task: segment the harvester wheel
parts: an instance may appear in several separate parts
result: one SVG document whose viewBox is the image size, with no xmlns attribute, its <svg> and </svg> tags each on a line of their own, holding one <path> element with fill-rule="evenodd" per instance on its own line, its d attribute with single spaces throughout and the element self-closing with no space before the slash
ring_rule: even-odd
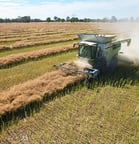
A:
<svg viewBox="0 0 139 144">
<path fill-rule="evenodd" d="M 98 69 L 98 71 L 99 69 L 101 73 L 105 73 L 107 71 L 107 67 L 105 58 L 100 58 L 96 59 L 96 60 L 94 64 L 94 68 Z"/>
<path fill-rule="evenodd" d="M 117 65 L 118 64 L 118 60 L 117 56 L 116 56 L 112 58 L 111 62 L 109 68 L 110 66 L 110 70 L 114 70 L 114 69 Z"/>
</svg>

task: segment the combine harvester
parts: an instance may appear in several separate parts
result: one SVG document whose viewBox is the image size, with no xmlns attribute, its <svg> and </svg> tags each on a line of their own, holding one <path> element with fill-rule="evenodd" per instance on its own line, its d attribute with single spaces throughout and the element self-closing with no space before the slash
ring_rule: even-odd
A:
<svg viewBox="0 0 139 144">
<path fill-rule="evenodd" d="M 82 34 L 78 34 L 78 36 L 80 40 L 80 42 L 73 45 L 75 48 L 77 45 L 78 49 L 78 55 L 79 59 L 72 62 L 72 64 L 70 63 L 63 63 L 59 65 L 55 65 L 56 68 L 59 69 L 66 70 L 64 71 L 75 73 L 82 73 L 88 75 L 88 77 L 87 79 L 97 78 L 100 73 L 109 72 L 107 71 L 111 70 L 116 67 L 116 66 L 118 62 L 118 57 L 120 53 L 122 43 L 127 43 L 127 46 L 129 46 L 131 42 L 131 39 L 118 40 L 115 35 L 106 35 L 94 34 L 80 33 Z"/>
</svg>

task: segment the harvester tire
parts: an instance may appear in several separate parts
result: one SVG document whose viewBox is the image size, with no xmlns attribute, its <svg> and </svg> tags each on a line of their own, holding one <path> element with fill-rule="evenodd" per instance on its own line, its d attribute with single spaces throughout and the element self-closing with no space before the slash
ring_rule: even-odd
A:
<svg viewBox="0 0 139 144">
<path fill-rule="evenodd" d="M 101 73 L 105 73 L 107 71 L 107 67 L 105 58 L 100 58 L 96 59 L 96 60 L 94 64 L 94 68 L 98 69 L 100 72 Z"/>
</svg>

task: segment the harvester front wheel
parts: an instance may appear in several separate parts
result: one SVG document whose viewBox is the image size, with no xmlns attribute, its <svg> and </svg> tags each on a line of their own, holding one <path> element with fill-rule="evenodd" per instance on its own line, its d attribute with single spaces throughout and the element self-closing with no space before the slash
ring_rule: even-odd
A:
<svg viewBox="0 0 139 144">
<path fill-rule="evenodd" d="M 107 71 L 107 67 L 105 58 L 100 58 L 96 59 L 94 64 L 94 68 L 98 69 L 101 73 L 105 73 Z"/>
</svg>

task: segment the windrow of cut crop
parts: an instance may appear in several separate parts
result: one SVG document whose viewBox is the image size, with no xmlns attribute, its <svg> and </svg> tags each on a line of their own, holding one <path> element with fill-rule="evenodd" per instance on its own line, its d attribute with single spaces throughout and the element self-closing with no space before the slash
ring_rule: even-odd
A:
<svg viewBox="0 0 139 144">
<path fill-rule="evenodd" d="M 18 35 L 12 37 L 14 38 L 6 38 L 6 37 L 2 39 L 1 37 L 0 40 L 0 45 L 6 46 L 18 44 L 32 42 L 36 42 L 37 40 L 37 42 L 45 40 L 59 39 L 62 38 L 73 38 L 77 35 L 76 34 L 67 32 L 63 33 L 59 32 L 50 32 L 52 33 L 48 32 L 44 32 L 46 33 L 37 33 L 39 34 L 33 33 L 29 35 L 22 35 L 24 36 Z"/>
<path fill-rule="evenodd" d="M 69 45 L 65 46 L 57 47 L 49 48 L 45 49 L 31 52 L 28 52 L 16 54 L 9 55 L 5 57 L 0 58 L 0 68 L 8 68 L 12 66 L 14 66 L 18 64 L 32 60 L 37 60 L 37 59 L 45 57 L 56 54 L 58 53 L 71 51 L 77 49 L 77 47 L 73 47 L 72 45 Z"/>
<path fill-rule="evenodd" d="M 38 41 L 40 42 L 36 41 L 38 42 L 22 42 L 21 40 L 21 43 L 19 43 L 12 45 L 7 46 L 1 45 L 0 48 L 0 52 L 4 51 L 9 50 L 20 48 L 28 47 L 35 46 L 44 45 L 54 43 L 64 42 L 69 41 L 77 40 L 79 38 L 75 37 L 73 38 L 63 38 L 52 40 Z"/>
<path fill-rule="evenodd" d="M 38 101 L 42 100 L 45 95 L 54 93 L 55 91 L 64 89 L 68 84 L 73 83 L 74 83 L 74 81 L 82 79 L 84 76 L 85 75 L 67 73 L 59 70 L 58 70 L 48 73 L 47 73 L 33 80 L 31 80 L 22 84 L 21 84 L 14 86 L 8 90 L 6 90 L 0 93 L 1 97 L 0 98 L 0 115 L 4 114 L 6 112 L 10 111 L 15 110 L 33 101 Z"/>
<path fill-rule="evenodd" d="M 54 97 L 63 95 L 72 91 L 73 88 L 74 90 L 76 86 L 80 86 L 81 81 L 83 81 L 86 76 L 82 74 L 75 74 L 64 72 L 60 70 L 59 70 L 48 73 L 44 74 L 44 75 L 37 78 L 38 79 L 31 80 L 23 84 L 21 84 L 14 86 L 8 90 L 4 91 L 0 93 L 0 125 L 2 129 L 3 125 L 3 124 L 9 120 L 16 119 L 16 117 L 17 115 L 24 116 L 28 113 L 35 111 L 40 108 L 40 107 L 44 101 L 47 101 L 53 99 Z"/>
<path fill-rule="evenodd" d="M 109 85 L 115 87 L 124 87 L 128 85 L 134 85 L 138 84 L 136 72 L 139 70 L 135 68 L 131 69 L 124 69 L 120 67 L 121 68 L 117 68 L 115 71 L 105 74 L 101 75 L 96 79 L 90 79 L 92 80 L 87 82 L 89 83 L 84 83 L 86 78 L 86 74 L 77 74 L 69 73 L 62 71 L 54 71 L 46 74 L 34 80 L 29 81 L 23 84 L 18 85 L 13 87 L 6 91 L 1 92 L 0 95 L 1 95 L 0 100 L 0 112 L 1 116 L 0 119 L 0 123 L 1 129 L 5 126 L 6 122 L 16 120 L 20 117 L 21 118 L 34 113 L 35 112 L 39 111 L 44 102 L 51 100 L 56 97 L 65 95 L 65 94 L 69 93 L 79 87 L 85 86 L 84 85 L 84 84 L 88 86 L 88 88 L 104 87 Z"/>
<path fill-rule="evenodd" d="M 31 101 L 42 100 L 43 96 L 51 94 L 59 90 L 63 90 L 68 84 L 73 83 L 74 83 L 74 81 L 84 78 L 85 80 L 86 76 L 85 74 L 79 74 L 69 73 L 62 71 L 58 70 L 56 71 L 51 72 L 44 74 L 45 75 L 39 77 L 34 80 L 31 80 L 23 84 L 22 84 L 15 86 L 8 90 L 4 91 L 0 93 L 1 97 L 0 98 L 0 114 L 2 114 L 8 111 L 15 110 L 20 107 L 25 105 L 31 102 Z M 109 85 L 111 86 L 118 87 L 122 87 L 129 84 L 129 85 L 133 85 L 137 83 L 138 82 L 136 76 L 135 78 L 135 73 L 137 69 L 130 69 L 130 71 L 124 70 L 120 68 L 117 68 L 117 71 L 102 75 L 99 76 L 98 79 L 92 79 L 90 83 L 92 84 L 92 87 L 103 86 Z M 117 73 L 121 72 L 121 74 L 119 76 Z M 132 71 L 132 75 L 131 77 L 131 73 Z M 133 75 L 134 73 L 134 77 Z"/>
</svg>

